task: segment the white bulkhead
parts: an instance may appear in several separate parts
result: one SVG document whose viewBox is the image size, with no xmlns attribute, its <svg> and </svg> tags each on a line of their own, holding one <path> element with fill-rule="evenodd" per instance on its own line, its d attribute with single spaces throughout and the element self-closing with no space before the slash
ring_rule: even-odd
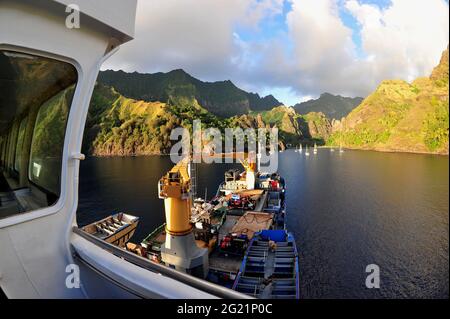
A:
<svg viewBox="0 0 450 319">
<path fill-rule="evenodd" d="M 76 225 L 76 215 L 78 191 L 79 161 L 84 157 L 80 153 L 86 115 L 98 72 L 104 60 L 122 44 L 133 38 L 137 0 L 39 0 L 1 0 L 0 5 L 0 51 L 12 51 L 69 63 L 75 67 L 78 76 L 67 122 L 62 159 L 61 190 L 59 197 L 54 205 L 0 218 L 0 287 L 9 298 L 75 298 L 98 297 L 133 297 L 204 298 L 212 296 L 175 280 L 141 268 L 111 254 L 73 232 L 72 228 Z M 66 18 L 72 11 L 66 9 L 68 4 L 76 4 L 80 11 L 80 28 L 66 28 Z M 80 267 L 80 288 L 67 288 L 66 281 L 71 269 L 66 266 L 74 264 Z M 74 258 L 75 253 L 90 265 L 81 264 Z"/>
</svg>

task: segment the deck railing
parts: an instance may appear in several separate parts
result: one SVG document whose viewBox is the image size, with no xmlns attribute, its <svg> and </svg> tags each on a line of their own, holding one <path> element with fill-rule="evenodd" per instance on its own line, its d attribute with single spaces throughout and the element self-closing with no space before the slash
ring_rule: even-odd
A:
<svg viewBox="0 0 450 319">
<path fill-rule="evenodd" d="M 77 227 L 73 227 L 73 232 L 83 238 L 105 250 L 131 263 L 148 270 L 168 277 L 215 296 L 219 298 L 232 299 L 247 299 L 252 298 L 247 295 L 235 291 L 192 276 L 170 268 L 164 265 L 158 264 L 118 247 L 104 241 L 94 236 L 83 231 Z"/>
</svg>

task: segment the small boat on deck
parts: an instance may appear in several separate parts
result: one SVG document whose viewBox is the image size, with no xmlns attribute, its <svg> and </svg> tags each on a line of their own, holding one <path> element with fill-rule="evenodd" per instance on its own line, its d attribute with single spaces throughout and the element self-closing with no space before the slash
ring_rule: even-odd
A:
<svg viewBox="0 0 450 319">
<path fill-rule="evenodd" d="M 264 299 L 299 299 L 299 276 L 298 253 L 293 235 L 284 230 L 264 230 L 255 234 L 249 244 L 236 279 L 233 285 L 233 289 L 251 296 Z"/>
<path fill-rule="evenodd" d="M 139 217 L 137 217 L 123 213 L 118 213 L 103 219 L 90 224 L 86 226 L 82 227 L 82 230 L 90 234 L 107 242 L 115 245 L 121 247 L 125 247 L 126 244 L 134 234 L 139 221 Z"/>
</svg>

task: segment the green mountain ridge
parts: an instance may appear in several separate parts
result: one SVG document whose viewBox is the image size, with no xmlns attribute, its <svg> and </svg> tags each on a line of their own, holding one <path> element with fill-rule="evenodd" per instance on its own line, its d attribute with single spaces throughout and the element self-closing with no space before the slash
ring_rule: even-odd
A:
<svg viewBox="0 0 450 319">
<path fill-rule="evenodd" d="M 325 114 L 328 118 L 333 119 L 340 119 L 348 114 L 364 100 L 360 97 L 344 97 L 339 95 L 335 95 L 328 93 L 322 93 L 318 99 L 313 99 L 294 105 L 295 110 L 300 114 L 307 114 L 311 112 L 321 113 Z"/>
<path fill-rule="evenodd" d="M 266 123 L 272 127 L 276 126 L 279 130 L 279 134 L 283 142 L 292 146 L 296 146 L 300 143 L 305 144 L 312 144 L 316 143 L 320 145 L 324 144 L 331 133 L 332 123 L 322 112 L 311 112 L 305 115 L 298 114 L 293 107 L 280 106 L 268 111 L 256 112 L 252 112 L 251 115 L 260 115 L 264 123 Z"/>
<path fill-rule="evenodd" d="M 236 87 L 231 81 L 203 82 L 193 77 L 181 69 L 177 69 L 166 73 L 145 74 L 136 72 L 132 73 L 127 73 L 123 71 L 115 71 L 109 70 L 100 72 L 98 78 L 98 82 L 105 85 L 113 87 L 123 95 L 129 98 L 150 102 L 159 101 L 171 104 L 179 104 L 180 100 L 196 100 L 198 104 L 215 115 L 221 117 L 229 117 L 237 115 L 247 114 L 252 110 L 268 110 L 282 104 L 271 95 L 261 98 L 257 93 L 249 93 Z"/>
<path fill-rule="evenodd" d="M 448 108 L 448 49 L 444 53 L 440 63 L 428 78 L 420 78 L 411 83 L 399 80 L 386 80 L 345 117 L 340 121 L 322 112 L 309 112 L 301 115 L 295 108 L 282 105 L 271 106 L 280 103 L 271 96 L 261 98 L 256 94 L 248 93 L 238 88 L 229 80 L 211 83 L 199 81 L 180 69 L 167 73 L 146 74 L 111 71 L 101 72 L 93 94 L 86 124 L 83 147 L 85 153 L 98 156 L 115 156 L 167 154 L 173 143 L 169 138 L 171 129 L 182 126 L 192 131 L 192 124 L 195 119 L 201 120 L 202 128 L 215 127 L 223 133 L 226 128 L 242 128 L 277 127 L 279 131 L 280 148 L 314 143 L 363 149 L 448 154 L 449 113 Z M 332 94 L 324 93 L 321 98 L 326 100 L 335 98 Z M 338 97 L 347 102 L 349 98 Z M 319 109 L 316 104 L 313 109 Z M 351 100 L 356 103 L 357 98 Z"/>
<path fill-rule="evenodd" d="M 448 140 L 449 130 L 449 99 L 448 48 L 442 55 L 439 65 L 435 67 L 430 77 L 419 78 L 411 83 L 400 80 L 386 80 L 381 83 L 376 90 L 346 117 L 340 121 L 333 121 L 333 132 L 327 143 L 331 145 L 341 145 L 345 147 L 386 151 L 449 154 Z"/>
<path fill-rule="evenodd" d="M 317 115 L 318 120 L 310 115 L 303 116 L 296 113 L 292 107 L 279 106 L 267 111 L 251 111 L 250 113 L 223 118 L 216 116 L 198 104 L 197 100 L 193 98 L 179 97 L 168 103 L 157 101 L 150 102 L 128 98 L 119 93 L 116 89 L 103 84 L 97 83 L 92 96 L 91 103 L 87 118 L 83 146 L 83 152 L 96 156 L 119 156 L 142 155 L 167 154 L 174 142 L 169 139 L 171 130 L 177 127 L 187 128 L 191 133 L 193 120 L 201 120 L 203 128 L 214 127 L 219 129 L 223 134 L 226 128 L 265 128 L 277 127 L 279 131 L 279 145 L 283 150 L 287 145 L 310 144 L 317 143 L 322 145 L 326 139 L 320 134 L 324 131 L 316 128 L 322 126 L 324 120 L 330 128 L 330 123 L 323 114 Z"/>
</svg>

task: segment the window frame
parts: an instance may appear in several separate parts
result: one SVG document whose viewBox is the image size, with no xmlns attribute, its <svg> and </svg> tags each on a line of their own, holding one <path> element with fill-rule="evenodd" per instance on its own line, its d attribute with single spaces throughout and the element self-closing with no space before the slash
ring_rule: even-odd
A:
<svg viewBox="0 0 450 319">
<path fill-rule="evenodd" d="M 39 50 L 21 46 L 0 43 L 0 51 L 10 51 L 42 58 L 45 58 L 69 64 L 75 69 L 77 78 L 72 99 L 70 106 L 66 124 L 62 154 L 60 193 L 56 202 L 49 206 L 43 207 L 23 213 L 13 215 L 0 219 L 0 230 L 7 227 L 58 213 L 62 210 L 67 199 L 68 193 L 67 187 L 68 171 L 67 166 L 70 159 L 68 152 L 69 145 L 71 139 L 76 139 L 77 137 L 72 136 L 73 132 L 71 130 L 74 120 L 76 105 L 84 101 L 80 93 L 83 89 L 83 83 L 89 80 L 84 77 L 81 65 L 75 60 L 69 57 L 56 54 L 51 52 Z M 5 169 L 9 170 L 9 163 L 5 162 Z M 34 184 L 29 186 L 37 187 Z M 82 123 L 84 128 L 85 122 Z"/>
</svg>

